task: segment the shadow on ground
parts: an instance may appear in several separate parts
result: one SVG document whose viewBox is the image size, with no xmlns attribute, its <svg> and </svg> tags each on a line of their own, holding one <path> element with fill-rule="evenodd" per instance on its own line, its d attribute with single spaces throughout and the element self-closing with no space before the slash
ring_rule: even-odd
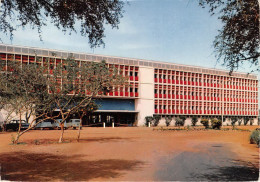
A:
<svg viewBox="0 0 260 182">
<path fill-rule="evenodd" d="M 1 174 L 2 180 L 29 181 L 51 181 L 56 180 L 79 181 L 86 181 L 101 177 L 107 179 L 119 177 L 125 171 L 136 170 L 141 167 L 144 163 L 140 161 L 130 160 L 119 160 L 115 159 L 107 160 L 100 160 L 90 161 L 81 159 L 85 156 L 78 155 L 70 156 L 64 156 L 48 154 L 22 153 L 15 152 L 13 153 L 5 153 L 0 155 Z"/>
<path fill-rule="evenodd" d="M 208 179 L 212 181 L 257 181 L 259 177 L 259 169 L 254 166 L 246 164 L 242 165 L 237 164 L 237 165 L 218 168 L 212 168 L 212 173 L 206 174 L 205 175 L 197 176 L 197 178 L 204 179 Z"/>
<path fill-rule="evenodd" d="M 65 137 L 64 142 L 65 143 L 82 143 L 97 142 L 101 143 L 112 142 L 117 142 L 122 140 L 125 141 L 127 140 L 130 141 L 134 140 L 129 138 L 115 137 L 96 137 L 92 138 L 83 138 L 79 140 L 79 142 L 74 138 L 66 139 Z M 57 144 L 58 143 L 58 139 L 38 139 L 34 140 L 23 140 L 24 143 L 31 145 L 31 144 L 34 145 L 53 144 Z"/>
<path fill-rule="evenodd" d="M 155 174 L 155 179 L 161 181 L 257 181 L 259 176 L 259 170 L 258 165 L 259 164 L 255 165 L 249 162 L 238 160 L 236 154 L 230 151 L 228 145 L 222 144 L 213 144 L 205 144 L 197 145 L 196 148 L 201 150 L 198 152 L 191 152 L 187 151 L 179 154 L 166 161 L 162 160 L 158 167 L 158 170 Z"/>
</svg>

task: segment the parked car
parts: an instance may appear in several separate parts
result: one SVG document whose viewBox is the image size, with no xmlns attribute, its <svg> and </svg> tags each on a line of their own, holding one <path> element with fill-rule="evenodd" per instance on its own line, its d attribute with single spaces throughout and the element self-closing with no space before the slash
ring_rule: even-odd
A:
<svg viewBox="0 0 260 182">
<path fill-rule="evenodd" d="M 71 119 L 69 120 L 64 122 L 64 129 L 72 128 L 75 129 L 79 127 L 80 125 L 80 119 Z M 61 119 L 56 119 L 56 125 L 59 130 L 60 128 L 60 122 L 63 120 Z"/>
<path fill-rule="evenodd" d="M 11 120 L 10 122 L 5 125 L 5 130 L 8 131 L 17 131 L 19 130 L 19 126 L 20 120 Z M 28 128 L 29 127 L 29 123 L 26 123 L 25 120 L 21 120 L 21 130 L 24 130 Z"/>
<path fill-rule="evenodd" d="M 47 129 L 52 129 L 56 128 L 56 122 L 54 120 L 48 119 L 50 120 L 45 120 L 37 125 L 35 128 L 36 129 L 42 129 L 40 130 Z"/>
<path fill-rule="evenodd" d="M 62 119 L 56 119 L 55 127 L 59 129 L 61 129 L 60 124 L 61 121 L 62 123 Z M 67 121 L 65 121 L 64 124 L 64 129 L 66 130 L 68 128 L 67 125 Z"/>
<path fill-rule="evenodd" d="M 80 126 L 80 119 L 70 119 L 67 123 L 67 127 L 72 127 L 74 129 L 79 128 L 77 127 L 83 128 L 81 127 Z"/>
</svg>

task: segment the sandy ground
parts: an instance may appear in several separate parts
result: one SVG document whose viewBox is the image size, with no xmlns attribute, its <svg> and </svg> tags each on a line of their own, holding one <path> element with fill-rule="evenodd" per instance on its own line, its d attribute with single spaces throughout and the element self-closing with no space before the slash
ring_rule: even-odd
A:
<svg viewBox="0 0 260 182">
<path fill-rule="evenodd" d="M 11 135 L 16 133 L 0 133 L 0 156 L 1 178 L 8 180 L 43 180 L 62 181 L 66 180 L 73 181 L 101 180 L 110 181 L 139 181 L 156 180 L 160 181 L 189 180 L 257 180 L 259 175 L 259 151 L 255 144 L 249 144 L 249 139 L 250 132 L 234 131 L 156 131 L 151 128 L 125 128 L 84 128 L 81 132 L 81 141 L 78 143 L 75 139 L 77 135 L 77 130 L 66 130 L 64 135 L 67 143 L 59 144 L 57 143 L 60 132 L 59 130 L 31 131 L 21 137 L 20 145 L 11 145 Z M 257 126 L 242 126 L 239 128 L 246 128 L 252 130 Z"/>
</svg>

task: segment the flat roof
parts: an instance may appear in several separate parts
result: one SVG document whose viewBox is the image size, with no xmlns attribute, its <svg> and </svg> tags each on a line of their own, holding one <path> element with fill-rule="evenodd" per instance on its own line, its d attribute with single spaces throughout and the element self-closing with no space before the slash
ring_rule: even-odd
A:
<svg viewBox="0 0 260 182">
<path fill-rule="evenodd" d="M 209 74 L 214 75 L 229 76 L 229 71 L 225 70 L 209 68 L 181 64 L 177 64 L 168 62 L 157 61 L 138 59 L 121 57 L 111 56 L 100 55 L 96 54 L 76 52 L 70 51 L 58 50 L 32 47 L 13 45 L 4 44 L 0 44 L 0 52 L 3 52 L 15 54 L 22 54 L 42 56 L 55 57 L 67 58 L 69 56 L 73 56 L 76 60 L 91 61 L 98 61 L 105 60 L 107 63 L 116 64 L 128 65 L 144 67 L 151 67 L 161 69 L 175 70 L 180 71 L 184 71 L 198 73 Z M 231 77 L 239 77 L 249 79 L 253 79 L 257 80 L 257 75 L 253 74 L 238 72 L 233 72 Z"/>
</svg>

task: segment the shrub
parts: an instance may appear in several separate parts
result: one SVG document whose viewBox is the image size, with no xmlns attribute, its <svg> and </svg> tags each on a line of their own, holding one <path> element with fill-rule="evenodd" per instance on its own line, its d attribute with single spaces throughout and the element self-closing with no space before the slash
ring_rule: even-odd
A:
<svg viewBox="0 0 260 182">
<path fill-rule="evenodd" d="M 176 120 L 175 125 L 176 126 L 183 126 L 184 125 L 183 120 L 179 117 L 178 117 L 174 120 Z"/>
<path fill-rule="evenodd" d="M 250 118 L 250 125 L 253 125 L 254 121 L 254 119 L 252 118 Z"/>
<path fill-rule="evenodd" d="M 168 116 L 169 117 L 165 117 L 165 123 L 167 127 L 169 126 L 172 120 L 172 117 Z"/>
<path fill-rule="evenodd" d="M 159 121 L 161 118 L 161 116 L 157 115 L 156 114 L 153 118 L 153 126 L 158 126 L 159 122 Z"/>
<path fill-rule="evenodd" d="M 249 120 L 248 116 L 247 118 L 246 116 L 244 119 L 244 125 L 248 125 L 247 124 Z"/>
<path fill-rule="evenodd" d="M 153 121 L 153 117 L 151 116 L 146 116 L 145 119 L 146 123 L 145 124 L 147 127 L 149 122 L 151 123 Z"/>
<path fill-rule="evenodd" d="M 242 121 L 241 117 L 240 119 L 239 117 L 238 123 L 239 127 L 241 125 Z"/>
<path fill-rule="evenodd" d="M 235 127 L 235 123 L 239 120 L 238 119 L 237 117 L 232 117 L 231 120 L 231 124 L 234 130 Z"/>
<path fill-rule="evenodd" d="M 202 118 L 200 122 L 202 123 L 200 124 L 204 124 L 203 125 L 207 130 L 209 127 L 209 120 L 206 118 Z"/>
<path fill-rule="evenodd" d="M 185 121 L 187 117 L 185 116 L 180 116 L 180 119 L 183 121 L 180 123 L 182 127 L 183 126 L 185 125 Z"/>
<path fill-rule="evenodd" d="M 198 117 L 197 116 L 193 116 L 191 122 L 192 122 L 192 126 L 196 126 L 196 124 L 198 121 Z"/>
<path fill-rule="evenodd" d="M 257 130 L 252 131 L 250 137 L 250 143 L 253 144 L 257 144 L 258 146 L 259 147 L 260 142 L 259 144 L 260 138 L 260 130 L 259 130 L 255 129 Z"/>
<path fill-rule="evenodd" d="M 220 129 L 222 125 L 222 121 L 216 118 L 215 118 L 211 120 L 211 125 L 213 129 Z"/>
</svg>

